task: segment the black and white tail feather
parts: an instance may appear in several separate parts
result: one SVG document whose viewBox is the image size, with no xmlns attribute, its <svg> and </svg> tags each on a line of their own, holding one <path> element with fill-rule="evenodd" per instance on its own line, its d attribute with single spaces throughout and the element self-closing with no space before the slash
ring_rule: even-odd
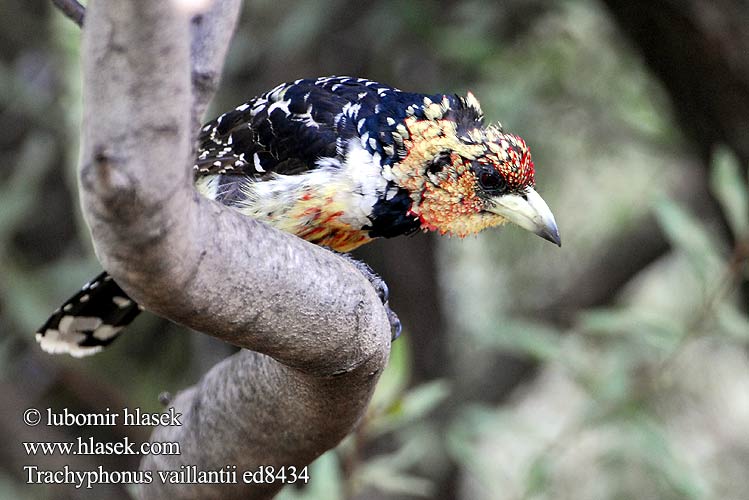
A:
<svg viewBox="0 0 749 500">
<path fill-rule="evenodd" d="M 138 316 L 142 308 L 123 291 L 108 273 L 104 272 L 83 286 L 80 291 L 61 306 L 36 333 L 36 337 L 42 349 L 50 353 L 67 353 L 78 358 L 97 353 L 107 346 Z"/>
</svg>

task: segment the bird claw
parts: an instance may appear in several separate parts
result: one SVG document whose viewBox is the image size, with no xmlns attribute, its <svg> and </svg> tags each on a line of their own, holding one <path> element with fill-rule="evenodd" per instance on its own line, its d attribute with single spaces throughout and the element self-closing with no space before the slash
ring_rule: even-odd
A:
<svg viewBox="0 0 749 500">
<path fill-rule="evenodd" d="M 397 339 L 400 335 L 402 331 L 402 325 L 396 313 L 389 307 L 389 288 L 383 279 L 378 276 L 366 263 L 357 260 L 351 257 L 347 254 L 339 254 L 355 266 L 364 276 L 374 288 L 381 302 L 385 308 L 391 329 L 391 340 Z"/>
<path fill-rule="evenodd" d="M 402 329 L 402 325 L 396 313 L 389 307 L 389 289 L 386 283 L 365 264 L 362 264 L 367 267 L 367 272 L 362 271 L 365 276 L 370 281 L 382 303 L 385 308 L 391 328 L 391 340 L 395 340 L 400 336 Z"/>
<path fill-rule="evenodd" d="M 376 277 L 379 283 L 375 284 L 371 278 L 369 283 L 372 283 L 380 299 L 383 304 L 387 304 L 389 300 L 390 293 L 389 292 L 389 288 L 384 280 L 380 278 L 370 270 L 370 273 Z"/>
<path fill-rule="evenodd" d="M 387 303 L 384 304 L 390 325 L 391 329 L 391 341 L 397 339 L 400 335 L 402 331 L 402 325 L 396 313 L 391 309 Z"/>
</svg>

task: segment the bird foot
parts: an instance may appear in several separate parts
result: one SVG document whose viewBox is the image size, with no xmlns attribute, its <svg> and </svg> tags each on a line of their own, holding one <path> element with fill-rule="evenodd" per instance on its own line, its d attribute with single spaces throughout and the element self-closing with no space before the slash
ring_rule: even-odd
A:
<svg viewBox="0 0 749 500">
<path fill-rule="evenodd" d="M 391 339 L 394 340 L 400 336 L 402 329 L 401 323 L 396 313 L 389 307 L 389 289 L 385 281 L 381 278 L 364 262 L 357 260 L 346 254 L 339 254 L 356 267 L 372 285 L 385 308 L 391 328 Z"/>
</svg>

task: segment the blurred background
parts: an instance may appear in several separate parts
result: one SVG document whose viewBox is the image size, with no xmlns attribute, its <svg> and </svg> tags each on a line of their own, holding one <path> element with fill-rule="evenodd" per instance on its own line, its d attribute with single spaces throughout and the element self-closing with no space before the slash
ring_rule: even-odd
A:
<svg viewBox="0 0 749 500">
<path fill-rule="evenodd" d="M 356 253 L 385 278 L 404 327 L 368 413 L 357 432 L 309 467 L 310 483 L 302 488 L 287 487 L 278 497 L 284 500 L 401 499 L 749 499 L 749 188 L 749 5 L 741 0 L 454 0 L 450 1 L 248 0 L 209 119 L 286 80 L 332 74 L 366 77 L 410 91 L 476 93 L 489 119 L 524 137 L 533 150 L 539 190 L 556 215 L 564 243 L 561 249 L 512 226 L 463 240 L 424 235 L 372 243 Z M 138 457 L 27 456 L 19 442 L 73 440 L 78 434 L 104 440 L 148 440 L 149 427 L 83 428 L 24 427 L 21 417 L 25 408 L 67 408 L 74 412 L 120 411 L 123 407 L 160 411 L 158 394 L 187 387 L 234 348 L 145 313 L 112 349 L 83 360 L 41 353 L 32 334 L 57 306 L 99 271 L 78 206 L 75 171 L 80 116 L 79 29 L 44 0 L 0 0 L 4 23 L 0 35 L 0 443 L 0 499 L 128 498 L 128 488 L 113 484 L 82 491 L 69 486 L 28 486 L 23 467 L 136 470 Z"/>
</svg>

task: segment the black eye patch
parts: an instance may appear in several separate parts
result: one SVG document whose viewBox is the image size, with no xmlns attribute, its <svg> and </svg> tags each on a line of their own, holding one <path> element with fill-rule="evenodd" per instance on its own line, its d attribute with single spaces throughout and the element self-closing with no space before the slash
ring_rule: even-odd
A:
<svg viewBox="0 0 749 500">
<path fill-rule="evenodd" d="M 451 164 L 451 151 L 441 151 L 430 163 L 428 170 L 431 174 L 436 174 L 440 172 L 447 166 Z"/>
</svg>

